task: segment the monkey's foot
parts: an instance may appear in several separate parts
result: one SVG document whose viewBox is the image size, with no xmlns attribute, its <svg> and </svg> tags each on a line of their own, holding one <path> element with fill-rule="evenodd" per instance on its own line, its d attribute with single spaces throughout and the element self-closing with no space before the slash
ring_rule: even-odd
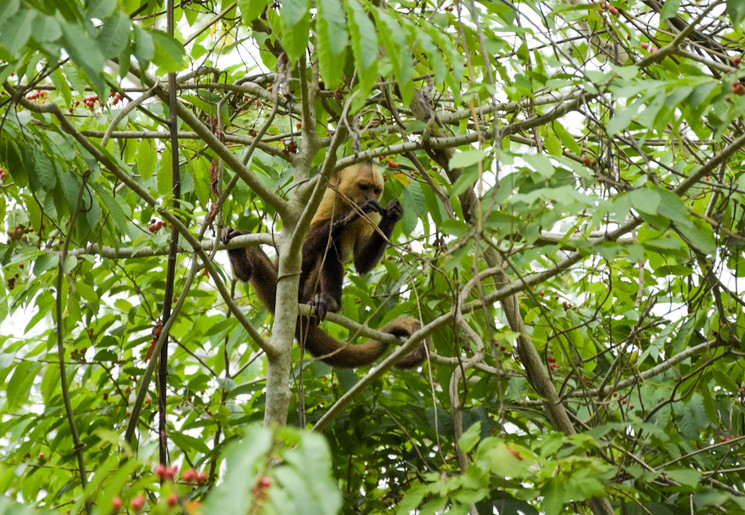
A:
<svg viewBox="0 0 745 515">
<path fill-rule="evenodd" d="M 221 240 L 223 244 L 227 244 L 230 240 L 237 236 L 243 235 L 243 232 L 232 228 L 233 227 L 224 227 L 222 235 Z"/>
<path fill-rule="evenodd" d="M 324 293 L 316 294 L 311 304 L 314 308 L 317 321 L 321 321 L 324 320 L 328 312 L 336 312 L 340 310 L 340 304 L 331 296 Z"/>
</svg>

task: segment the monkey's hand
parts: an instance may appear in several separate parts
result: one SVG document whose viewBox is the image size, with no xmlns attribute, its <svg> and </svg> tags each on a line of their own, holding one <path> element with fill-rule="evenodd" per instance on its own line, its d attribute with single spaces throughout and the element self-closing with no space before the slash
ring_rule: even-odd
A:
<svg viewBox="0 0 745 515">
<path fill-rule="evenodd" d="M 317 319 L 317 321 L 322 321 L 328 312 L 338 312 L 341 306 L 339 304 L 331 295 L 324 293 L 317 293 L 315 296 L 311 304 L 314 306 Z"/>
<path fill-rule="evenodd" d="M 361 210 L 365 213 L 370 214 L 368 213 L 376 212 L 382 215 L 387 211 L 382 206 L 377 199 L 370 199 L 359 206 Z"/>
<path fill-rule="evenodd" d="M 404 210 L 399 200 L 394 198 L 388 205 L 384 212 L 382 213 L 385 218 L 393 221 L 397 222 L 402 219 Z"/>
</svg>

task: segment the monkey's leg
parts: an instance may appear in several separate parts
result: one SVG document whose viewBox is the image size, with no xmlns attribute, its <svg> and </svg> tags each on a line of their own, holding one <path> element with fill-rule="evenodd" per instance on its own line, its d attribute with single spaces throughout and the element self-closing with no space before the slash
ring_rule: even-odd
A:
<svg viewBox="0 0 745 515">
<path fill-rule="evenodd" d="M 319 281 L 318 283 L 320 291 L 314 296 L 313 303 L 318 319 L 323 320 L 328 312 L 337 312 L 341 309 L 344 272 L 344 266 L 339 256 L 335 247 L 332 243 L 323 259 L 319 272 Z"/>
</svg>

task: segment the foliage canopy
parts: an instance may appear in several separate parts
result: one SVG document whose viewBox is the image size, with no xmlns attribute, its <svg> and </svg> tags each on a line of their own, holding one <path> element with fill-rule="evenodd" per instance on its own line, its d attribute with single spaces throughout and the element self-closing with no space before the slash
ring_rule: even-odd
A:
<svg viewBox="0 0 745 515">
<path fill-rule="evenodd" d="M 1 509 L 20 514 L 41 510 L 108 513 L 120 503 L 132 511 L 208 513 L 466 512 L 495 513 L 663 513 L 744 511 L 742 451 L 745 390 L 743 365 L 745 206 L 745 70 L 743 66 L 745 3 L 738 0 L 687 3 L 680 0 L 395 2 L 359 0 L 183 1 L 178 6 L 145 0 L 8 0 L 0 4 L 0 208 L 5 236 L 0 244 L 0 367 Z M 297 277 L 299 244 L 330 174 L 345 165 L 367 158 L 376 160 L 387 178 L 383 202 L 400 197 L 406 213 L 381 264 L 368 277 L 347 273 L 343 310 L 323 327 L 343 342 L 357 337 L 357 322 L 373 330 L 402 315 L 421 317 L 424 328 L 380 367 L 339 371 L 303 356 L 292 340 L 298 307 L 292 280 L 280 281 L 278 310 L 272 318 L 250 289 L 233 281 L 218 235 L 227 224 L 256 233 L 242 243 L 276 245 L 281 277 Z M 432 342 L 428 362 L 420 371 L 389 371 L 393 359 L 427 336 Z"/>
</svg>

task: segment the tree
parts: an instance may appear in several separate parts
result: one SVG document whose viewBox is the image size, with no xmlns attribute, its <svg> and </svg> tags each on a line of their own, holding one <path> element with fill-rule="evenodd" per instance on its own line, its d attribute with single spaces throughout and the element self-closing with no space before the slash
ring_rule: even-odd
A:
<svg viewBox="0 0 745 515">
<path fill-rule="evenodd" d="M 7 236 L 2 246 L 1 354 L 4 501 L 63 511 L 197 511 L 262 511 L 398 512 L 611 513 L 725 512 L 744 509 L 742 453 L 745 389 L 742 364 L 745 168 L 741 115 L 745 110 L 745 74 L 741 70 L 745 6 L 737 0 L 693 3 L 670 0 L 422 3 L 319 0 L 160 3 L 135 0 L 40 2 L 13 0 L 0 6 L 1 209 Z M 340 371 L 304 356 L 293 342 L 299 307 L 297 291 L 301 244 L 331 173 L 363 158 L 375 160 L 386 175 L 385 201 L 400 197 L 406 211 L 385 259 L 368 277 L 348 273 L 342 312 L 330 315 L 322 327 L 344 342 L 364 335 L 400 345 L 375 367 Z M 278 308 L 272 317 L 248 288 L 232 280 L 219 234 L 228 225 L 253 232 L 230 241 L 230 246 L 272 245 L 279 256 Z M 424 327 L 405 342 L 376 330 L 404 313 L 421 319 Z M 391 372 L 395 360 L 430 338 L 429 360 L 420 371 Z"/>
</svg>

